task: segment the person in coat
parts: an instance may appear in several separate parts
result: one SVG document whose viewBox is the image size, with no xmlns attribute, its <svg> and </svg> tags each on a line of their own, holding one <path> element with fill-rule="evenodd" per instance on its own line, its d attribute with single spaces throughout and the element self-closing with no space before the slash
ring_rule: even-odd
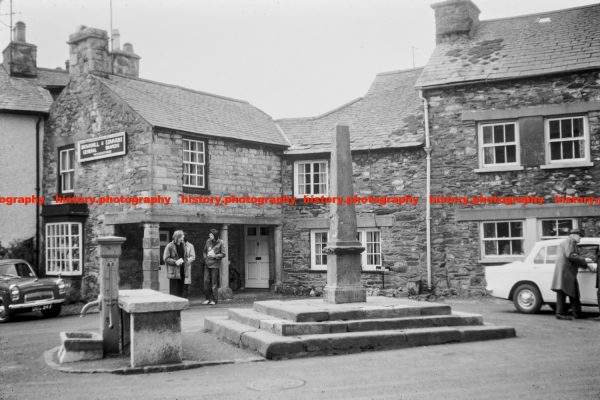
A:
<svg viewBox="0 0 600 400">
<path fill-rule="evenodd" d="M 190 290 L 191 282 L 191 278 L 192 264 L 195 260 L 196 256 L 194 247 L 192 243 L 187 240 L 187 234 L 184 233 L 184 239 L 186 260 L 185 264 L 184 273 L 185 277 L 184 278 L 184 282 L 183 297 L 188 298 Z"/>
<path fill-rule="evenodd" d="M 184 293 L 184 286 L 186 281 L 191 283 L 191 264 L 195 258 L 195 254 L 192 246 L 186 246 L 184 239 L 184 231 L 178 230 L 173 233 L 173 240 L 167 244 L 163 253 L 163 259 L 167 268 L 167 276 L 169 279 L 169 293 L 176 296 L 183 297 Z"/>
<path fill-rule="evenodd" d="M 557 251 L 557 256 L 551 289 L 557 293 L 556 310 L 556 319 L 569 320 L 574 318 L 566 314 L 566 298 L 568 295 L 572 310 L 573 317 L 577 319 L 585 318 L 582 314 L 580 301 L 579 286 L 577 280 L 578 267 L 587 267 L 588 260 L 580 255 L 577 246 L 584 234 L 580 229 L 573 229 L 568 236 L 559 245 Z"/>
<path fill-rule="evenodd" d="M 202 303 L 213 305 L 217 303 L 218 295 L 219 272 L 221 264 L 221 259 L 225 257 L 224 246 L 223 240 L 219 239 L 217 230 L 213 228 L 209 232 L 209 237 L 205 244 L 203 252 L 204 260 L 204 293 L 207 299 Z"/>
<path fill-rule="evenodd" d="M 598 248 L 596 254 L 596 261 L 595 259 L 596 266 L 589 265 L 590 270 L 597 273 L 596 274 L 596 280 L 597 298 L 599 310 L 600 310 L 600 256 L 600 248 Z M 592 319 L 595 321 L 600 321 L 600 316 L 597 317 Z"/>
</svg>

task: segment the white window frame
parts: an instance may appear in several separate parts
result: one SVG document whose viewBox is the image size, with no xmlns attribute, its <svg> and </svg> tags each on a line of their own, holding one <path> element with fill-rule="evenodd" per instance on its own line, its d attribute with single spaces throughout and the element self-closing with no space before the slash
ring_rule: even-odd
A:
<svg viewBox="0 0 600 400">
<path fill-rule="evenodd" d="M 75 162 L 75 150 L 74 146 L 69 148 L 66 148 L 59 151 L 59 168 L 60 190 L 61 194 L 65 194 L 74 193 L 74 184 Z M 72 164 L 72 168 L 64 168 L 63 162 L 63 152 L 65 155 L 65 159 L 67 160 L 67 164 Z M 69 176 L 71 179 L 71 187 L 68 189 L 65 188 L 65 182 Z"/>
<path fill-rule="evenodd" d="M 547 240 L 552 239 L 563 238 L 568 236 L 568 234 L 563 236 L 543 236 L 543 222 L 552 221 L 553 221 L 558 224 L 558 221 L 563 221 L 568 220 L 572 222 L 572 229 L 578 228 L 578 220 L 574 218 L 551 218 L 547 219 L 545 218 L 543 219 L 539 219 L 538 222 L 538 240 Z"/>
<path fill-rule="evenodd" d="M 76 222 L 59 222 L 55 223 L 47 223 L 45 229 L 46 259 L 46 275 L 58 275 L 77 276 L 82 275 L 83 263 L 83 250 L 82 246 L 83 240 L 83 228 L 82 223 Z M 78 231 L 76 247 L 73 246 L 73 239 L 75 235 L 72 234 L 72 227 L 77 225 Z M 79 252 L 78 258 L 73 258 L 73 250 L 78 248 Z M 79 268 L 73 271 L 73 262 L 77 260 Z M 54 230 L 54 232 L 49 231 Z"/>
<path fill-rule="evenodd" d="M 517 167 L 521 166 L 521 159 L 520 155 L 521 149 L 519 131 L 519 124 L 515 121 L 503 121 L 499 122 L 487 122 L 478 124 L 479 165 L 481 169 L 496 169 L 509 168 L 513 169 Z M 494 127 L 500 125 L 504 126 L 511 125 L 514 127 L 514 132 L 515 136 L 514 141 L 499 143 L 484 144 L 484 127 L 492 127 L 492 141 L 494 132 L 493 134 Z M 508 146 L 511 145 L 515 145 L 515 162 L 493 163 L 485 164 L 485 148 L 494 148 L 500 146 Z"/>
<path fill-rule="evenodd" d="M 588 117 L 584 115 L 576 115 L 567 117 L 547 118 L 544 122 L 545 153 L 546 163 L 546 167 L 552 166 L 563 167 L 576 167 L 584 165 L 589 167 L 591 163 L 590 158 L 590 141 Z M 555 121 L 572 120 L 580 117 L 583 121 L 583 138 L 578 140 L 583 140 L 584 152 L 584 157 L 578 158 L 555 160 L 551 160 L 551 143 L 569 141 L 574 141 L 573 138 L 568 138 L 550 139 L 550 122 Z M 559 124 L 562 131 L 562 123 Z"/>
<path fill-rule="evenodd" d="M 329 161 L 322 159 L 320 160 L 303 160 L 294 162 L 294 179 L 293 183 L 294 187 L 294 195 L 298 198 L 302 198 L 306 195 L 307 196 L 327 196 L 329 191 Z M 302 192 L 299 187 L 300 181 L 300 165 L 311 165 L 311 182 L 315 181 L 314 180 L 314 164 L 325 163 L 325 179 L 324 181 L 325 189 L 324 193 L 314 193 L 314 184 L 311 183 L 308 193 Z"/>
<path fill-rule="evenodd" d="M 197 189 L 207 189 L 206 158 L 206 142 L 203 140 L 198 140 L 183 138 L 182 141 L 182 177 L 183 187 Z M 186 165 L 188 165 L 191 171 L 192 167 L 195 167 L 196 171 L 202 168 L 202 174 L 196 173 L 186 172 Z M 202 185 L 195 184 L 191 184 L 191 178 L 196 177 L 196 183 L 200 178 L 202 181 Z M 191 150 L 191 144 L 196 143 L 196 150 Z M 191 161 L 191 155 L 196 154 L 196 161 Z M 186 185 L 186 177 L 190 177 L 188 182 Z M 200 154 L 202 158 L 202 162 L 198 161 L 200 158 Z M 186 154 L 188 154 L 188 160 L 186 160 Z"/>
<path fill-rule="evenodd" d="M 382 241 L 381 230 L 374 228 L 363 228 L 357 230 L 358 236 L 358 240 L 365 249 L 361 254 L 361 265 L 363 271 L 368 271 L 377 270 L 377 267 L 382 267 Z M 327 233 L 329 236 L 329 231 L 326 229 L 315 229 L 310 231 L 310 246 L 311 268 L 313 270 L 327 271 L 327 264 L 317 264 L 317 255 L 321 255 L 321 253 L 317 253 L 317 234 Z M 368 242 L 367 244 L 368 233 L 372 232 L 377 232 L 379 238 L 378 247 L 379 251 L 369 253 Z M 369 254 L 377 255 L 379 259 L 379 263 L 372 264 L 368 264 L 368 258 Z"/>
<path fill-rule="evenodd" d="M 499 220 L 497 221 L 482 221 L 480 224 L 480 248 L 482 260 L 501 259 L 507 258 L 510 259 L 516 259 L 523 258 L 526 254 L 525 242 L 526 242 L 526 220 Z M 499 241 L 502 240 L 521 240 L 522 254 L 509 254 L 487 255 L 485 252 L 485 242 L 490 241 Z M 522 236 L 518 237 L 503 237 L 499 238 L 497 235 L 497 223 L 511 223 L 513 222 L 517 222 L 521 223 Z M 484 224 L 488 224 L 492 223 L 496 224 L 496 237 L 492 238 L 484 238 Z M 509 236 L 510 234 L 510 224 L 509 226 Z"/>
</svg>

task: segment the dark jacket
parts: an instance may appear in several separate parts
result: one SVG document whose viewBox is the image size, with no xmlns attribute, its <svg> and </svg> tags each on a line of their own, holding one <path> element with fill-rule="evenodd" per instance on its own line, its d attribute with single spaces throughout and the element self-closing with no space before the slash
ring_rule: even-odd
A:
<svg viewBox="0 0 600 400">
<path fill-rule="evenodd" d="M 224 247 L 223 249 L 224 244 L 221 238 L 214 242 L 210 238 L 206 242 L 203 252 L 204 259 L 207 267 L 210 268 L 219 268 L 221 264 L 221 259 L 225 257 Z M 208 255 L 211 250 L 214 252 L 214 257 Z"/>
<path fill-rule="evenodd" d="M 584 257 L 580 256 L 577 245 L 574 239 L 568 237 L 559 244 L 557 251 L 557 256 L 552 284 L 551 289 L 554 291 L 562 291 L 567 295 L 573 297 L 578 297 L 578 287 L 577 278 L 578 268 L 580 267 L 587 268 L 587 263 Z"/>
</svg>

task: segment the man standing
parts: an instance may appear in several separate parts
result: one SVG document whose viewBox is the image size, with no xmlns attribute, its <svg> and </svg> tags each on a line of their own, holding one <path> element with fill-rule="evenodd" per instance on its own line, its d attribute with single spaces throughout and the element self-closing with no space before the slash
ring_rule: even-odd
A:
<svg viewBox="0 0 600 400">
<path fill-rule="evenodd" d="M 183 293 L 185 276 L 185 265 L 188 260 L 188 254 L 186 254 L 186 247 L 184 241 L 184 231 L 178 230 L 173 233 L 173 239 L 165 248 L 163 255 L 163 259 L 166 265 L 167 271 L 167 276 L 169 279 L 169 294 L 182 297 Z"/>
<path fill-rule="evenodd" d="M 579 253 L 577 245 L 584 235 L 583 231 L 574 228 L 567 237 L 558 246 L 557 256 L 552 284 L 551 289 L 557 293 L 556 312 L 556 318 L 562 320 L 581 319 L 585 318 L 582 314 L 580 301 L 579 286 L 577 280 L 578 267 L 587 267 L 587 259 L 583 258 Z M 570 303 L 572 309 L 573 317 L 566 314 L 565 302 L 568 295 Z"/>
<path fill-rule="evenodd" d="M 216 304 L 218 296 L 218 290 L 219 272 L 221 264 L 221 259 L 225 257 L 223 245 L 223 241 L 218 238 L 218 231 L 214 228 L 209 231 L 209 237 L 204 248 L 203 254 L 205 262 L 204 271 L 204 292 L 207 299 L 202 303 L 212 305 Z"/>
</svg>

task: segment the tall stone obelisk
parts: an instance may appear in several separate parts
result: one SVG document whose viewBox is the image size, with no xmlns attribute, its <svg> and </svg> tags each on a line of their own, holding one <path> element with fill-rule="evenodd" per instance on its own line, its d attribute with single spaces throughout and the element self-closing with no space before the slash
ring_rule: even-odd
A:
<svg viewBox="0 0 600 400">
<path fill-rule="evenodd" d="M 337 125 L 332 144 L 330 176 L 331 187 L 330 196 L 340 197 L 345 201 L 340 206 L 334 201 L 330 206 L 329 236 L 325 251 L 327 255 L 327 284 L 324 289 L 324 301 L 328 303 L 345 303 L 366 302 L 366 290 L 360 285 L 361 273 L 361 254 L 364 249 L 357 239 L 357 226 L 356 213 L 354 204 L 346 204 L 345 200 L 353 197 L 353 185 L 352 162 L 350 147 L 350 135 L 348 126 Z"/>
</svg>

